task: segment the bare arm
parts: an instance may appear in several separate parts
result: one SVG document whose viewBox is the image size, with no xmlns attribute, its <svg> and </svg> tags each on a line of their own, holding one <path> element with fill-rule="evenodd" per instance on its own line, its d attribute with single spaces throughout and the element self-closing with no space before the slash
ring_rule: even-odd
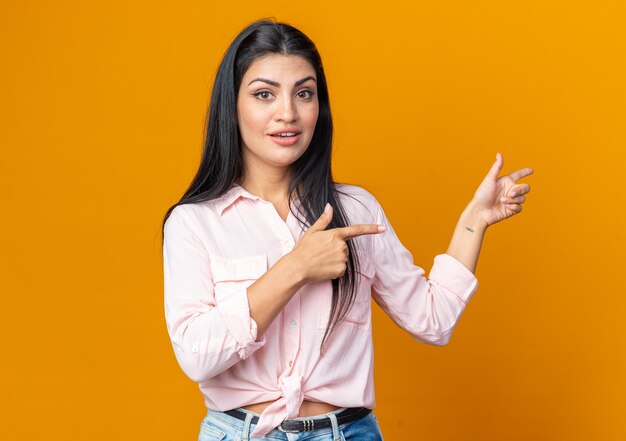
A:
<svg viewBox="0 0 626 441">
<path fill-rule="evenodd" d="M 484 236 L 487 226 L 482 223 L 480 217 L 473 204 L 469 204 L 465 209 L 459 219 L 454 230 L 447 252 L 450 255 L 455 258 L 471 271 L 475 272 L 476 267 Z"/>
<path fill-rule="evenodd" d="M 475 271 L 484 236 L 488 226 L 521 212 L 521 204 L 525 202 L 525 196 L 530 190 L 529 184 L 516 184 L 516 181 L 533 173 L 532 168 L 524 168 L 498 178 L 503 162 L 502 156 L 498 153 L 495 162 L 476 191 L 473 199 L 464 210 L 455 228 L 447 253 L 461 262 L 471 271 Z"/>
<path fill-rule="evenodd" d="M 293 260 L 293 255 L 290 253 L 283 257 L 262 276 L 248 287 L 247 291 L 250 310 L 250 314 L 257 324 L 257 341 L 261 338 L 265 331 L 296 292 L 305 284 L 303 272 L 298 269 L 297 262 Z"/>
</svg>

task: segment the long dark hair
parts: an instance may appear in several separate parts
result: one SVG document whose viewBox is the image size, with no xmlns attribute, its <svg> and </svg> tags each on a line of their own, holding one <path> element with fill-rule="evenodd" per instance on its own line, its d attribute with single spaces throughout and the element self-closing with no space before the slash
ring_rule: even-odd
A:
<svg viewBox="0 0 626 441">
<path fill-rule="evenodd" d="M 212 91 L 205 129 L 205 142 L 200 166 L 193 180 L 178 203 L 169 208 L 164 218 L 162 228 L 162 240 L 167 219 L 174 208 L 179 205 L 202 202 L 218 198 L 242 178 L 243 166 L 240 135 L 237 123 L 237 96 L 243 76 L 252 63 L 258 58 L 268 54 L 296 55 L 304 58 L 312 65 L 316 73 L 319 114 L 314 133 L 309 146 L 303 155 L 293 163 L 289 191 L 289 207 L 295 194 L 300 200 L 299 215 L 292 212 L 302 225 L 311 226 L 319 217 L 328 201 L 333 207 L 333 218 L 328 228 L 344 227 L 350 223 L 340 201 L 331 170 L 331 161 L 333 129 L 327 84 L 320 56 L 314 43 L 302 32 L 288 24 L 265 19 L 250 24 L 239 33 L 225 53 L 217 72 Z M 341 278 L 332 280 L 332 301 L 329 319 L 320 350 L 337 323 L 343 319 L 353 303 L 356 296 L 358 279 L 356 272 L 359 265 L 354 244 L 350 238 L 347 242 L 349 250 L 346 272 Z"/>
</svg>

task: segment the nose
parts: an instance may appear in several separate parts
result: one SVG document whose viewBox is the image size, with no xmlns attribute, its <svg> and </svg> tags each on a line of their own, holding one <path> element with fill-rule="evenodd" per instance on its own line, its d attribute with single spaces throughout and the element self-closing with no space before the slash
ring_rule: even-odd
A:
<svg viewBox="0 0 626 441">
<path fill-rule="evenodd" d="M 277 106 L 275 114 L 275 121 L 290 122 L 294 122 L 297 118 L 297 110 L 295 105 L 291 97 L 285 94 L 281 99 L 277 100 Z"/>
</svg>

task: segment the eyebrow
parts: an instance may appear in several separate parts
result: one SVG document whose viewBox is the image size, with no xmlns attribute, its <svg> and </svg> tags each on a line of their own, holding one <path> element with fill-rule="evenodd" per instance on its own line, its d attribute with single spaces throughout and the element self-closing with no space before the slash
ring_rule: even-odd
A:
<svg viewBox="0 0 626 441">
<path fill-rule="evenodd" d="M 256 78 L 249 83 L 248 86 L 257 81 L 264 82 L 271 85 L 275 87 L 280 87 L 280 83 L 268 79 L 262 78 Z M 309 80 L 311 80 L 316 81 L 314 77 L 310 76 L 308 76 L 295 82 L 294 87 L 296 87 L 304 83 Z"/>
</svg>

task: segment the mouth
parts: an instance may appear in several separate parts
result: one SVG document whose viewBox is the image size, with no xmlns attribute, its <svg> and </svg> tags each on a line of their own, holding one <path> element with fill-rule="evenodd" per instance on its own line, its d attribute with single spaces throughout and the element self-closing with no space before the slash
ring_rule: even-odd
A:
<svg viewBox="0 0 626 441">
<path fill-rule="evenodd" d="M 296 143 L 299 140 L 301 132 L 296 130 L 284 130 L 276 132 L 269 134 L 273 141 L 278 144 L 283 146 L 292 145 Z"/>
<path fill-rule="evenodd" d="M 287 138 L 293 137 L 298 135 L 302 132 L 295 130 L 281 130 L 283 131 L 279 131 L 272 133 L 270 133 L 270 136 L 274 137 Z"/>
</svg>

